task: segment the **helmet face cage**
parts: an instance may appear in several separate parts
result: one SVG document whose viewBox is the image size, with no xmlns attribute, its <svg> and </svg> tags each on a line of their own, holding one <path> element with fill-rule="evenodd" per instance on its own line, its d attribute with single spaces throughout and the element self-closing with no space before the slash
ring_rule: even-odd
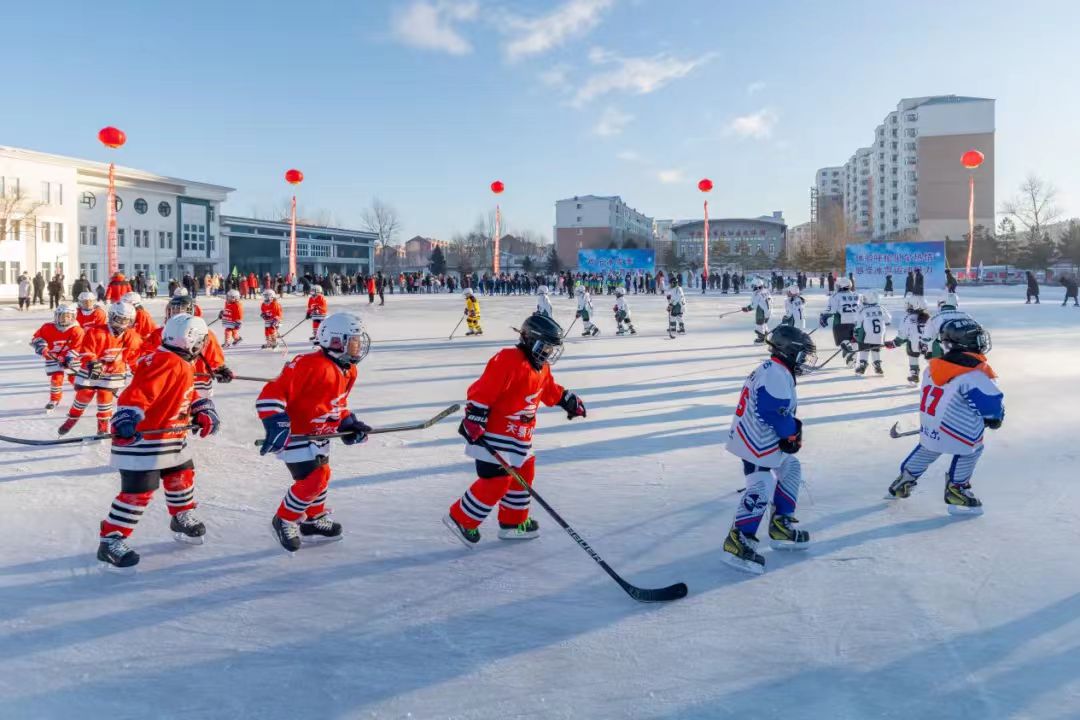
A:
<svg viewBox="0 0 1080 720">
<path fill-rule="evenodd" d="M 110 307 L 108 315 L 108 324 L 113 333 L 118 335 L 125 331 L 132 326 L 133 322 L 132 318 L 127 315 L 125 311 L 129 305 L 118 303 Z"/>
<path fill-rule="evenodd" d="M 54 320 L 56 325 L 61 328 L 66 328 L 70 327 L 76 323 L 76 314 L 75 309 L 70 306 L 65 304 L 60 304 L 56 309 L 54 315 Z"/>
<path fill-rule="evenodd" d="M 84 309 L 89 310 L 93 308 L 96 301 L 95 297 L 92 293 L 84 292 L 79 294 L 78 303 Z"/>
<path fill-rule="evenodd" d="M 193 303 L 188 296 L 179 296 L 170 301 L 166 307 L 165 315 L 167 320 L 176 315 L 183 314 L 193 315 Z"/>
<path fill-rule="evenodd" d="M 800 376 L 808 374 L 813 370 L 817 363 L 817 356 L 816 349 L 812 348 L 802 350 L 798 352 L 794 360 L 793 367 L 794 374 Z"/>
<path fill-rule="evenodd" d="M 530 352 L 536 360 L 542 363 L 546 362 L 549 366 L 555 364 L 563 353 L 564 347 L 561 342 L 557 344 L 540 339 L 533 341 L 530 348 Z"/>
<path fill-rule="evenodd" d="M 356 333 L 345 334 L 334 332 L 322 346 L 336 358 L 349 364 L 354 365 L 362 361 L 370 351 L 370 338 L 366 332 L 362 331 Z"/>
</svg>

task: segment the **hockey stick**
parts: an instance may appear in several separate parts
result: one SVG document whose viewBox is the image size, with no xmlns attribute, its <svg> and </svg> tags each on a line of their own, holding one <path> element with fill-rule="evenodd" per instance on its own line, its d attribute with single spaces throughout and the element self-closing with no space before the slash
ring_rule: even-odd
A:
<svg viewBox="0 0 1080 720">
<path fill-rule="evenodd" d="M 574 326 L 579 318 L 576 315 L 570 326 L 569 325 L 562 337 L 565 339 L 569 335 L 570 331 Z"/>
<path fill-rule="evenodd" d="M 367 434 L 379 434 L 427 429 L 459 410 L 461 405 L 454 403 L 428 420 L 414 423 L 410 423 L 371 429 Z M 353 434 L 348 432 L 333 433 L 312 435 L 290 435 L 289 439 L 299 441 L 315 441 L 327 439 L 344 437 Z M 255 440 L 254 444 L 257 448 L 262 446 L 264 440 Z"/>
<path fill-rule="evenodd" d="M 835 352 L 819 365 L 813 367 L 812 371 L 817 371 L 823 368 L 835 357 L 842 352 L 843 348 L 838 348 Z"/>
<path fill-rule="evenodd" d="M 896 422 L 890 429 L 890 438 L 896 439 L 908 436 L 916 435 L 921 433 L 921 428 L 905 431 L 899 431 L 900 423 Z"/>
<path fill-rule="evenodd" d="M 234 375 L 232 380 L 237 380 L 259 382 L 267 383 L 272 381 L 272 378 L 266 378 L 250 376 L 238 375 Z"/>
<path fill-rule="evenodd" d="M 279 335 L 278 339 L 284 342 L 284 337 L 291 333 L 295 329 L 308 320 L 309 319 L 305 317 L 295 324 L 288 330 L 284 333 Z"/>
<path fill-rule="evenodd" d="M 17 438 L 0 435 L 0 440 L 16 444 L 36 446 L 47 446 L 82 443 L 110 439 L 114 436 L 110 433 L 102 433 L 100 434 L 68 438 L 60 438 L 48 440 L 38 440 Z M 143 435 L 149 435 L 188 430 L 199 429 L 200 425 L 188 425 L 139 431 Z"/>
<path fill-rule="evenodd" d="M 208 328 L 221 320 L 221 316 L 207 323 Z"/>
<path fill-rule="evenodd" d="M 735 310 L 723 313 L 718 316 L 718 320 L 728 316 L 739 313 L 743 312 L 742 308 Z"/>
<path fill-rule="evenodd" d="M 522 488 L 526 490 L 544 509 L 597 564 L 632 598 L 641 602 L 662 602 L 675 600 L 685 597 L 688 592 L 687 584 L 681 582 L 662 588 L 642 588 L 631 584 L 618 575 L 589 545 L 521 476 L 499 453 L 481 438 L 478 444 L 490 453 L 504 470 L 512 476 Z"/>
<path fill-rule="evenodd" d="M 464 313 L 449 336 L 447 340 L 452 340 L 456 332 L 459 328 L 465 318 Z"/>
</svg>

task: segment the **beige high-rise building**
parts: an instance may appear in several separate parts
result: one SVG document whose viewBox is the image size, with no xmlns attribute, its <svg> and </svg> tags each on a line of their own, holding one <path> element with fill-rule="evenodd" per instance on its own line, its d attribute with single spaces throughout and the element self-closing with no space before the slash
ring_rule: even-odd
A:
<svg viewBox="0 0 1080 720">
<path fill-rule="evenodd" d="M 857 149 L 842 167 L 827 167 L 816 171 L 814 186 L 819 222 L 823 221 L 825 205 L 836 200 L 838 185 L 841 189 L 847 234 L 855 238 L 879 240 L 961 240 L 968 231 L 969 172 L 959 161 L 964 152 L 975 148 L 986 156 L 983 165 L 975 171 L 976 184 L 975 223 L 994 228 L 995 99 L 950 95 L 902 99 L 875 129 L 873 144 Z"/>
</svg>

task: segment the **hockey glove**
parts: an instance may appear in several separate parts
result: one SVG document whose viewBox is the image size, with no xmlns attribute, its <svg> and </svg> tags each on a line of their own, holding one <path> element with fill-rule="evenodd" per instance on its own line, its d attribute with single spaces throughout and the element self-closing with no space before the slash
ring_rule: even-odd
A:
<svg viewBox="0 0 1080 720">
<path fill-rule="evenodd" d="M 33 349 L 35 353 L 41 356 L 45 357 L 46 355 L 47 342 L 41 338 L 36 338 L 31 344 Z"/>
<path fill-rule="evenodd" d="M 290 433 L 290 420 L 287 414 L 282 411 L 261 419 L 266 433 L 260 451 L 260 456 L 269 453 L 279 453 L 284 449 L 288 441 Z"/>
<path fill-rule="evenodd" d="M 984 424 L 987 428 L 996 430 L 1000 428 L 1003 422 L 1005 413 L 1004 405 L 1002 408 L 1001 417 L 995 418 L 984 418 Z"/>
<path fill-rule="evenodd" d="M 563 409 L 567 412 L 567 419 L 571 420 L 577 417 L 586 417 L 587 415 L 584 403 L 571 391 L 565 390 L 558 404 Z"/>
<path fill-rule="evenodd" d="M 752 308 L 750 305 L 741 308 L 742 312 L 750 312 Z"/>
<path fill-rule="evenodd" d="M 342 442 L 346 445 L 352 445 L 365 442 L 368 434 L 372 428 L 356 418 L 354 414 L 350 413 L 340 420 L 338 428 L 338 432 L 349 433 L 342 437 Z"/>
<path fill-rule="evenodd" d="M 235 374 L 231 369 L 224 365 L 212 370 L 212 375 L 217 382 L 224 384 L 231 382 L 235 378 Z"/>
<path fill-rule="evenodd" d="M 195 424 L 199 426 L 198 435 L 204 438 L 217 432 L 220 424 L 220 419 L 213 402 L 210 398 L 202 398 L 192 403 L 191 408 L 192 418 Z"/>
<path fill-rule="evenodd" d="M 102 376 L 104 369 L 103 363 L 99 360 L 94 360 L 86 366 L 87 376 L 89 380 L 97 380 Z"/>
<path fill-rule="evenodd" d="M 310 311 L 306 313 L 305 318 L 306 320 L 310 320 L 312 316 L 312 314 Z"/>
<path fill-rule="evenodd" d="M 786 438 L 780 438 L 778 445 L 779 449 L 783 452 L 790 455 L 794 455 L 801 449 L 802 443 L 802 421 L 797 418 L 793 418 L 796 424 L 796 433 Z"/>
<path fill-rule="evenodd" d="M 136 429 L 137 423 L 142 419 L 143 415 L 136 407 L 120 407 L 110 420 L 110 430 L 113 436 L 113 445 L 122 447 L 131 445 L 142 440 L 142 435 Z"/>
<path fill-rule="evenodd" d="M 582 314 L 581 311 L 576 311 L 575 315 L 575 319 L 577 319 L 581 318 Z"/>
<path fill-rule="evenodd" d="M 828 325 L 828 313 L 822 313 L 819 317 L 819 324 L 821 328 L 826 328 Z"/>
<path fill-rule="evenodd" d="M 224 316 L 224 312 L 223 310 L 218 312 L 218 319 L 221 320 L 222 320 Z"/>
<path fill-rule="evenodd" d="M 894 341 L 893 340 L 889 340 L 884 342 L 884 347 L 887 349 L 895 349 L 896 345 Z"/>
<path fill-rule="evenodd" d="M 466 440 L 470 444 L 477 444 L 485 433 L 489 410 L 486 408 L 482 408 L 470 403 L 466 407 L 465 416 L 459 426 L 458 431 Z"/>
</svg>

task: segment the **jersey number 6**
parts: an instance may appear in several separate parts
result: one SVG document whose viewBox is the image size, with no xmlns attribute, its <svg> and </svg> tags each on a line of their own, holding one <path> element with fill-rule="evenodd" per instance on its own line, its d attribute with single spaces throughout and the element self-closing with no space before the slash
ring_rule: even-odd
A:
<svg viewBox="0 0 1080 720">
<path fill-rule="evenodd" d="M 920 411 L 932 416 L 936 416 L 936 410 L 939 402 L 944 392 L 943 388 L 937 386 L 927 385 L 923 390 Z"/>
<path fill-rule="evenodd" d="M 742 417 L 746 409 L 746 406 L 749 394 L 749 388 L 744 387 L 740 396 L 735 412 L 736 417 Z"/>
</svg>

